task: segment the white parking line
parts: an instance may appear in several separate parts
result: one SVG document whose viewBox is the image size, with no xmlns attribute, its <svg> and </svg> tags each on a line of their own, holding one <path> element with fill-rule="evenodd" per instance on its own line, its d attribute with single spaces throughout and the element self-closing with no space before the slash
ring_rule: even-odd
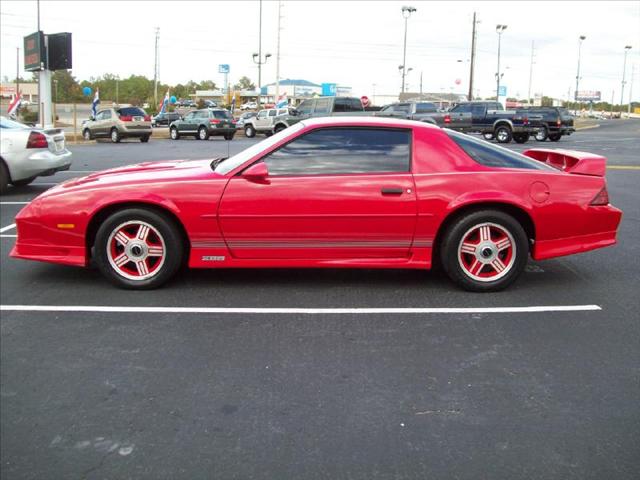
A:
<svg viewBox="0 0 640 480">
<path fill-rule="evenodd" d="M 0 234 L 0 238 L 17 238 L 17 235 L 10 235 Z"/>
<path fill-rule="evenodd" d="M 497 307 L 409 308 L 243 308 L 187 307 L 140 307 L 118 306 L 38 305 L 0 305 L 0 311 L 60 312 L 92 312 L 115 313 L 183 313 L 190 314 L 213 313 L 242 314 L 432 314 L 436 313 L 443 314 L 510 313 L 570 312 L 583 311 L 598 311 L 603 309 L 597 305 L 540 306 L 516 307 Z"/>
<path fill-rule="evenodd" d="M 32 202 L 26 201 L 28 202 L 25 202 L 11 201 L 7 201 L 9 202 L 0 202 L 0 206 L 3 205 L 26 205 Z"/>
<path fill-rule="evenodd" d="M 15 228 L 16 226 L 15 222 L 14 224 L 11 224 L 2 228 L 0 228 L 0 233 L 3 233 L 10 230 Z"/>
</svg>

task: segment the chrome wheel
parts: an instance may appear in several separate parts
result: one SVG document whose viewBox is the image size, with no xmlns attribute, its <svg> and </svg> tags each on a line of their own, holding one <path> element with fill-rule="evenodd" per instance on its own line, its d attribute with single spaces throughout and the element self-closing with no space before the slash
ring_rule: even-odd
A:
<svg viewBox="0 0 640 480">
<path fill-rule="evenodd" d="M 516 243 L 510 232 L 503 227 L 494 223 L 487 222 L 475 225 L 466 232 L 459 243 L 457 255 L 459 264 L 464 274 L 474 280 L 481 282 L 492 282 L 501 278 L 508 274 L 515 264 L 516 254 Z"/>
<path fill-rule="evenodd" d="M 141 221 L 129 221 L 119 225 L 112 230 L 107 242 L 107 257 L 110 265 L 118 275 L 130 280 L 145 280 L 154 276 L 160 272 L 165 262 L 166 250 L 164 239 L 158 230 L 148 223 Z"/>
</svg>

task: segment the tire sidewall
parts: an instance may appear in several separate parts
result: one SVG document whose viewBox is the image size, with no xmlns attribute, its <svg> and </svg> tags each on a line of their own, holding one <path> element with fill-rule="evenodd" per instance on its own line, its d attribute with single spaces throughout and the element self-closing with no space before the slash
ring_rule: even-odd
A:
<svg viewBox="0 0 640 480">
<path fill-rule="evenodd" d="M 200 127 L 198 130 L 198 138 L 201 140 L 207 140 L 209 136 L 206 128 L 204 127 Z"/>
<path fill-rule="evenodd" d="M 255 135 L 255 129 L 250 125 L 245 127 L 245 136 L 249 138 L 253 138 Z"/>
<path fill-rule="evenodd" d="M 102 223 L 97 232 L 94 247 L 95 262 L 102 274 L 112 283 L 120 288 L 141 290 L 157 288 L 167 282 L 177 271 L 183 263 L 184 253 L 183 241 L 179 232 L 173 221 L 165 215 L 145 208 L 133 208 L 119 211 L 113 214 Z M 109 237 L 114 229 L 127 221 L 143 221 L 151 225 L 158 230 L 164 241 L 166 255 L 164 263 L 157 274 L 147 279 L 138 281 L 125 278 L 118 274 L 110 264 L 107 252 Z"/>
<path fill-rule="evenodd" d="M 120 141 L 120 135 L 117 129 L 115 128 L 113 128 L 110 133 L 110 138 L 113 144 L 114 143 L 119 143 Z"/>
<path fill-rule="evenodd" d="M 83 132 L 83 137 L 85 141 L 89 141 L 92 140 L 92 136 L 90 131 L 89 129 L 85 129 Z"/>
<path fill-rule="evenodd" d="M 176 127 L 171 127 L 170 132 L 170 137 L 172 140 L 176 140 L 179 139 L 179 135 L 178 131 Z"/>
<path fill-rule="evenodd" d="M 547 140 L 548 136 L 548 132 L 546 127 L 542 127 L 535 136 L 534 135 L 536 141 L 543 142 Z M 540 134 L 540 139 L 539 137 Z"/>
<path fill-rule="evenodd" d="M 449 227 L 442 239 L 439 250 L 441 256 L 440 261 L 445 271 L 454 282 L 466 290 L 480 292 L 498 291 L 507 287 L 517 279 L 524 269 L 528 260 L 529 252 L 529 244 L 527 236 L 523 228 L 515 218 L 503 212 L 496 210 L 480 210 L 462 216 Z M 512 235 L 516 247 L 514 264 L 506 275 L 494 281 L 488 282 L 480 282 L 469 277 L 460 265 L 458 258 L 458 246 L 466 232 L 474 226 L 486 222 L 493 223 L 508 231 Z"/>
<path fill-rule="evenodd" d="M 500 143 L 510 143 L 513 137 L 511 130 L 508 127 L 504 126 L 500 126 L 496 128 L 494 136 L 497 142 Z M 506 136 L 502 141 L 499 137 L 499 133 L 502 131 L 506 131 Z"/>
</svg>

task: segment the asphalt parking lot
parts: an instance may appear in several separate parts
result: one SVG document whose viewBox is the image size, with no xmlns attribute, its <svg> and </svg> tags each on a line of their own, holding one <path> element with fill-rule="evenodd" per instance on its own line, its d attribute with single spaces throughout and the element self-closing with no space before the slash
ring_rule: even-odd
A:
<svg viewBox="0 0 640 480">
<path fill-rule="evenodd" d="M 235 153 L 260 140 L 238 137 L 229 143 L 221 139 L 108 143 L 75 145 L 72 170 L 11 191 L 0 201 L 0 305 L 14 307 L 0 312 L 1 478 L 153 479 L 200 478 L 241 479 L 521 479 L 636 479 L 640 470 L 640 187 L 640 121 L 611 121 L 543 146 L 597 152 L 609 157 L 608 183 L 611 202 L 624 211 L 618 246 L 574 256 L 529 264 L 523 277 L 506 292 L 478 295 L 458 290 L 439 272 L 354 270 L 217 270 L 184 272 L 166 288 L 145 293 L 114 289 L 97 271 L 8 259 L 15 238 L 14 218 L 21 207 L 56 182 L 98 170 L 141 161 L 183 158 L 206 158 Z M 525 145 L 509 144 L 515 151 L 542 145 L 532 140 Z M 156 311 L 135 312 L 135 307 L 156 307 Z"/>
</svg>

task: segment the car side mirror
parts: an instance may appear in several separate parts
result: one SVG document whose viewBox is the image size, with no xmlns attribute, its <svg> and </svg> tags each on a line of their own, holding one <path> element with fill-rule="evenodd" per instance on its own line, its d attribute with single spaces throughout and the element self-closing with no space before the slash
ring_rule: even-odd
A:
<svg viewBox="0 0 640 480">
<path fill-rule="evenodd" d="M 248 180 L 253 181 L 265 181 L 269 174 L 267 165 L 263 162 L 259 162 L 247 168 L 242 174 L 242 177 Z"/>
</svg>

